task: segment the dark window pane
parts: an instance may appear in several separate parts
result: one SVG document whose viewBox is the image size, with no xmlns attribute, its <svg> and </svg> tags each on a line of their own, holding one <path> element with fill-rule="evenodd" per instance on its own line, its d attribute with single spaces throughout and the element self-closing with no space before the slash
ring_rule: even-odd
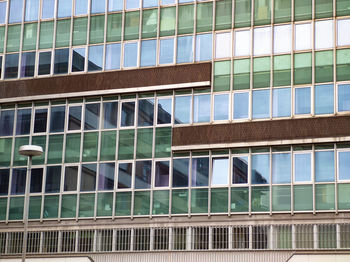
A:
<svg viewBox="0 0 350 262">
<path fill-rule="evenodd" d="M 9 169 L 0 169 L 0 195 L 6 195 L 8 194 L 9 180 Z"/>
<path fill-rule="evenodd" d="M 77 72 L 84 71 L 85 59 L 85 48 L 74 48 L 72 54 L 72 72 Z"/>
<path fill-rule="evenodd" d="M 65 107 L 63 106 L 58 106 L 60 107 L 55 107 L 51 108 L 50 125 L 50 132 L 62 132 L 64 128 L 65 112 Z"/>
<path fill-rule="evenodd" d="M 87 130 L 94 130 L 98 129 L 99 125 L 99 118 L 100 108 L 100 104 L 87 104 L 85 108 L 85 120 L 84 129 Z"/>
<path fill-rule="evenodd" d="M 151 186 L 151 181 L 152 165 L 152 161 L 138 161 L 136 162 L 135 181 L 135 189 L 141 189 L 150 188 Z"/>
<path fill-rule="evenodd" d="M 65 168 L 64 188 L 64 191 L 76 191 L 77 189 L 77 184 L 78 170 L 78 166 L 69 166 Z"/>
<path fill-rule="evenodd" d="M 155 171 L 155 187 L 165 187 L 169 186 L 169 161 L 158 161 L 160 162 L 156 162 Z"/>
<path fill-rule="evenodd" d="M 59 192 L 60 190 L 61 172 L 61 166 L 48 166 L 46 172 L 46 183 L 45 192 L 48 193 L 52 193 Z"/>
<path fill-rule="evenodd" d="M 160 124 L 167 124 L 171 123 L 172 109 L 172 99 L 170 98 L 166 99 L 158 99 L 158 106 L 157 111 L 158 109 L 157 116 L 157 123 Z"/>
<path fill-rule="evenodd" d="M 30 130 L 31 116 L 31 109 L 24 109 L 22 110 L 18 110 L 17 113 L 17 119 L 16 130 L 16 134 L 19 135 L 29 134 Z"/>
<path fill-rule="evenodd" d="M 233 160 L 233 168 L 232 173 L 233 171 L 232 183 L 236 184 L 239 183 L 247 183 L 248 179 L 247 180 L 248 172 L 248 157 L 234 157 Z"/>
<path fill-rule="evenodd" d="M 138 126 L 149 126 L 153 125 L 154 113 L 154 99 L 146 99 L 142 100 L 139 100 L 138 117 Z"/>
<path fill-rule="evenodd" d="M 99 179 L 98 186 L 98 190 L 113 190 L 114 188 L 114 163 L 102 163 L 101 165 L 100 163 L 99 174 Z"/>
<path fill-rule="evenodd" d="M 132 163 L 121 163 L 119 164 L 118 175 L 118 188 L 131 188 L 132 169 Z"/>
<path fill-rule="evenodd" d="M 13 169 L 12 173 L 11 190 L 11 195 L 22 194 L 26 193 L 25 192 L 26 176 L 27 171 L 26 168 L 21 168 L 19 169 Z"/>
<path fill-rule="evenodd" d="M 135 102 L 124 102 L 122 105 L 121 123 L 121 126 L 133 126 L 134 124 L 135 106 Z"/>
<path fill-rule="evenodd" d="M 43 75 L 50 74 L 51 70 L 51 51 L 49 52 L 43 52 L 39 53 L 39 56 L 38 75 Z"/>
<path fill-rule="evenodd" d="M 7 79 L 13 78 L 17 78 L 18 74 L 18 66 L 19 60 L 18 62 L 19 56 L 19 54 L 7 54 L 5 58 L 5 71 L 4 78 Z"/>
<path fill-rule="evenodd" d="M 21 70 L 20 77 L 32 77 L 34 76 L 35 62 L 35 52 L 31 52 L 27 53 L 23 53 L 22 55 L 21 66 Z"/>
<path fill-rule="evenodd" d="M 47 109 L 38 109 L 36 110 L 35 111 L 34 129 L 34 133 L 46 132 L 47 122 Z"/>
<path fill-rule="evenodd" d="M 103 128 L 107 129 L 110 128 L 116 128 L 117 126 L 118 107 L 118 102 L 106 102 L 108 103 L 103 103 Z"/>
<path fill-rule="evenodd" d="M 14 119 L 14 115 L 15 111 L 13 110 L 9 110 L 5 111 L 1 111 L 0 114 L 0 136 L 9 136 L 13 134 Z"/>
<path fill-rule="evenodd" d="M 70 107 L 69 108 L 68 125 L 68 130 L 80 130 L 81 128 L 81 119 L 82 107 L 80 106 L 72 106 Z"/>
<path fill-rule="evenodd" d="M 173 162 L 173 187 L 186 187 L 188 186 L 189 174 L 189 159 L 174 159 Z"/>
<path fill-rule="evenodd" d="M 208 186 L 209 168 L 209 158 L 207 157 L 205 158 L 198 158 L 192 159 L 192 185 L 193 187 L 200 186 Z"/>
<path fill-rule="evenodd" d="M 82 166 L 81 176 L 80 191 L 95 191 L 96 189 L 96 164 L 86 164 Z"/>
<path fill-rule="evenodd" d="M 36 168 L 31 170 L 31 174 L 30 189 L 30 193 L 38 193 L 42 192 L 42 187 L 43 173 L 43 169 L 41 168 Z"/>
<path fill-rule="evenodd" d="M 68 65 L 69 53 L 69 49 L 58 49 L 56 50 L 55 50 L 54 69 L 54 74 L 64 74 L 68 73 Z"/>
</svg>

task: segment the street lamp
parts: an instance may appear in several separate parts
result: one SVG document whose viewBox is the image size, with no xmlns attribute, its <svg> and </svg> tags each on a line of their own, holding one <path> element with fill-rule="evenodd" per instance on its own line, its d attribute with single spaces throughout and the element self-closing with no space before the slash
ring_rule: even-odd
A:
<svg viewBox="0 0 350 262">
<path fill-rule="evenodd" d="M 42 147 L 34 145 L 24 145 L 19 148 L 19 154 L 28 157 L 28 165 L 26 183 L 25 191 L 24 208 L 23 216 L 24 230 L 23 238 L 22 253 L 22 262 L 25 262 L 26 257 L 27 239 L 28 216 L 29 208 L 29 196 L 31 173 L 32 157 L 37 156 L 43 155 L 43 151 Z"/>
</svg>

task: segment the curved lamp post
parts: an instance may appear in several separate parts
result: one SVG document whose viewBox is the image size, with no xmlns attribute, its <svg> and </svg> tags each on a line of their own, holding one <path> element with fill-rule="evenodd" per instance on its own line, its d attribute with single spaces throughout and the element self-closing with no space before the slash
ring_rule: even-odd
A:
<svg viewBox="0 0 350 262">
<path fill-rule="evenodd" d="M 27 240 L 28 215 L 29 209 L 29 192 L 30 188 L 31 173 L 32 157 L 36 156 L 40 156 L 44 153 L 42 147 L 34 145 L 24 145 L 19 148 L 19 154 L 28 157 L 28 165 L 26 183 L 25 191 L 24 208 L 23 216 L 24 230 L 23 238 L 22 253 L 22 262 L 24 262 L 26 258 Z"/>
</svg>

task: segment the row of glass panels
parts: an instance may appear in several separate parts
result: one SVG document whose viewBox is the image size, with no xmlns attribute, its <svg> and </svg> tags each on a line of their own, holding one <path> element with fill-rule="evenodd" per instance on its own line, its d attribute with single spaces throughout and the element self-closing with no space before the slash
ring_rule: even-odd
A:
<svg viewBox="0 0 350 262">
<path fill-rule="evenodd" d="M 293 16 L 296 21 L 311 19 L 313 17 L 318 18 L 333 17 L 333 7 L 335 7 L 336 16 L 349 15 L 350 3 L 346 0 L 335 0 L 331 1 L 319 0 L 315 0 L 313 11 L 313 0 L 284 0 L 264 1 L 240 0 L 234 1 L 227 0 L 217 2 L 215 6 L 215 24 L 217 28 L 230 28 L 232 24 L 232 8 L 234 8 L 234 27 L 243 27 L 250 26 L 253 18 L 254 25 L 270 24 L 273 17 L 273 23 L 290 22 Z M 16 23 L 24 21 L 35 21 L 39 19 L 51 19 L 55 17 L 60 18 L 68 17 L 72 16 L 85 15 L 89 13 L 93 14 L 126 10 L 155 7 L 161 5 L 168 5 L 195 2 L 192 0 L 181 0 L 177 1 L 173 0 L 142 0 L 144 1 L 136 0 L 90 0 L 13 0 L 9 4 L 8 17 L 9 23 Z M 0 24 L 6 22 L 7 0 L 0 2 Z M 213 10 L 208 9 L 207 17 L 213 20 Z M 294 7 L 292 9 L 292 3 L 294 3 Z"/>
</svg>

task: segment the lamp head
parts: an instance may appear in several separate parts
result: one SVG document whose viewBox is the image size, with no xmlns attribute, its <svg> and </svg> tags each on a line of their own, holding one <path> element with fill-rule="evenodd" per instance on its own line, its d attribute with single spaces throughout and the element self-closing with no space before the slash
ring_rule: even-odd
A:
<svg viewBox="0 0 350 262">
<path fill-rule="evenodd" d="M 31 157 L 35 156 L 39 156 L 43 154 L 43 150 L 41 146 L 31 145 L 24 145 L 19 148 L 19 154 L 25 156 Z"/>
</svg>

